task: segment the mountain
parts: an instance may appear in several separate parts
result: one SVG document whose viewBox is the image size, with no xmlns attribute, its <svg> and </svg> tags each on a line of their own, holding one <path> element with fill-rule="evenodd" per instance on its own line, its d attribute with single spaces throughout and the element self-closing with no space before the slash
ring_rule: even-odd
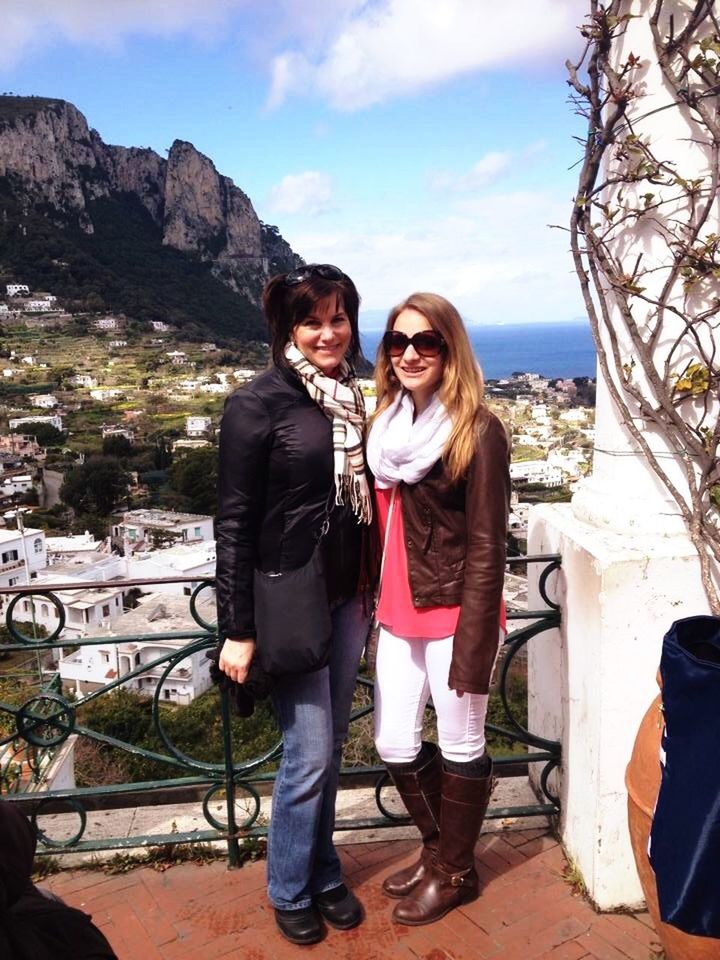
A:
<svg viewBox="0 0 720 960">
<path fill-rule="evenodd" d="M 72 309 L 120 311 L 136 321 L 164 320 L 189 333 L 211 332 L 220 337 L 244 340 L 267 338 L 259 306 L 262 288 L 268 277 L 303 263 L 275 228 L 260 222 L 248 196 L 190 143 L 176 139 L 165 159 L 150 149 L 107 145 L 75 106 L 63 100 L 35 97 L 0 96 L 0 278 L 54 293 Z"/>
</svg>

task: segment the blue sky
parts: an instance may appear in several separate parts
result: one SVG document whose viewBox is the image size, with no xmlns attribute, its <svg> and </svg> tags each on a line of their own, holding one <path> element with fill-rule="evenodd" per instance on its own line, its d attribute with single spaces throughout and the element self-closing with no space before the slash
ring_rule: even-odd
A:
<svg viewBox="0 0 720 960">
<path fill-rule="evenodd" d="M 275 225 L 305 260 L 335 262 L 353 277 L 363 297 L 365 324 L 369 324 L 414 289 L 432 289 L 452 299 L 470 323 L 568 321 L 584 314 L 565 233 L 547 226 L 568 223 L 580 149 L 573 137 L 584 132 L 568 101 L 564 60 L 581 49 L 576 27 L 587 13 L 587 0 L 330 0 L 12 0 L 3 0 L 3 39 L 0 48 L 0 91 L 63 98 L 75 103 L 107 143 L 151 147 L 163 156 L 175 138 L 190 141 L 249 195 L 261 219 Z"/>
</svg>

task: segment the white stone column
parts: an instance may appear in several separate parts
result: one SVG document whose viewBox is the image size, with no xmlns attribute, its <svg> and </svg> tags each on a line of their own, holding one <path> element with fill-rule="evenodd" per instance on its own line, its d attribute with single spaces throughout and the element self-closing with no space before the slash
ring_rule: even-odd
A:
<svg viewBox="0 0 720 960">
<path fill-rule="evenodd" d="M 642 899 L 627 832 L 624 775 L 640 719 L 657 691 L 656 676 L 664 633 L 676 618 L 709 612 L 701 583 L 698 559 L 688 537 L 677 506 L 660 483 L 625 426 L 598 371 L 596 441 L 593 474 L 578 487 L 571 504 L 537 506 L 531 510 L 528 553 L 561 553 L 563 566 L 553 585 L 562 608 L 562 628 L 537 637 L 529 646 L 529 722 L 531 731 L 562 740 L 563 760 L 558 783 L 562 805 L 560 829 L 568 853 L 581 872 L 592 900 L 602 909 L 638 905 Z M 653 53 L 647 0 L 628 2 L 627 10 L 636 15 L 616 53 L 620 61 L 631 51 L 643 60 L 642 80 L 647 94 L 630 109 L 650 115 L 640 125 L 661 158 L 676 160 L 685 177 L 707 173 L 707 157 L 701 147 L 688 144 L 688 125 L 677 109 L 657 110 L 668 100 Z M 682 451 L 671 449 L 638 418 L 635 422 L 680 489 L 684 488 Z M 651 227 L 638 226 L 618 240 L 627 250 L 643 254 L 644 262 L 664 256 Z M 530 606 L 539 603 L 536 586 L 530 581 Z M 661 337 L 656 347 L 660 356 L 670 340 Z"/>
</svg>

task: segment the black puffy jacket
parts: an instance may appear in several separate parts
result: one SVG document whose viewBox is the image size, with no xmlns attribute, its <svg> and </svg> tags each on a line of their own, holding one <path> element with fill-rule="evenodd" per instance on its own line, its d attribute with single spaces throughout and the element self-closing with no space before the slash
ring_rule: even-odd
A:
<svg viewBox="0 0 720 960">
<path fill-rule="evenodd" d="M 299 567 L 309 560 L 322 526 L 333 481 L 332 423 L 312 399 L 292 369 L 274 367 L 228 397 L 221 423 L 218 496 L 216 583 L 219 633 L 232 638 L 254 637 L 253 569 L 284 572 Z M 358 588 L 363 530 L 347 507 L 337 507 L 332 511 L 330 529 L 323 541 L 323 552 L 333 560 L 327 564 L 329 599 L 333 601 L 354 595 Z"/>
</svg>

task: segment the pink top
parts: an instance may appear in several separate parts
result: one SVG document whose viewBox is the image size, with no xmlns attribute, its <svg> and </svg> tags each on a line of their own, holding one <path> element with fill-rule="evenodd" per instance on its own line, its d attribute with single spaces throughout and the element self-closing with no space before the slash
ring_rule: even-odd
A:
<svg viewBox="0 0 720 960">
<path fill-rule="evenodd" d="M 394 503 L 390 530 L 386 531 L 392 489 L 376 488 L 376 498 L 381 535 L 383 542 L 387 539 L 380 596 L 376 614 L 377 620 L 397 636 L 408 638 L 424 638 L 437 639 L 452 636 L 455 632 L 460 612 L 460 606 L 415 608 L 412 601 L 404 539 L 404 531 L 401 498 L 398 491 Z"/>
<path fill-rule="evenodd" d="M 399 637 L 438 639 L 454 635 L 460 613 L 460 606 L 441 606 L 416 608 L 412 602 L 405 544 L 401 497 L 398 491 L 395 497 L 390 530 L 386 531 L 392 488 L 375 488 L 381 537 L 384 544 L 387 538 L 380 596 L 376 612 L 377 621 Z M 506 632 L 506 612 L 504 599 L 501 599 L 500 626 Z"/>
</svg>

